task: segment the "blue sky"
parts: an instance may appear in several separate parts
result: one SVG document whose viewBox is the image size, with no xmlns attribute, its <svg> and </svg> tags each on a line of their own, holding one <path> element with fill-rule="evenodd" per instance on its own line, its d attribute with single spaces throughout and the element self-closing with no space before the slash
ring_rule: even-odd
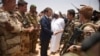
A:
<svg viewBox="0 0 100 56">
<path fill-rule="evenodd" d="M 94 9 L 98 10 L 99 6 L 98 4 L 98 0 L 24 0 L 28 2 L 28 9 L 29 11 L 29 7 L 31 4 L 35 4 L 37 7 L 37 11 L 39 12 L 43 10 L 43 9 L 47 7 L 51 7 L 54 11 L 60 11 L 64 13 L 67 13 L 67 10 L 70 9 L 75 9 L 72 5 L 73 3 L 76 7 L 80 8 L 80 4 L 84 4 L 92 6 Z"/>
</svg>

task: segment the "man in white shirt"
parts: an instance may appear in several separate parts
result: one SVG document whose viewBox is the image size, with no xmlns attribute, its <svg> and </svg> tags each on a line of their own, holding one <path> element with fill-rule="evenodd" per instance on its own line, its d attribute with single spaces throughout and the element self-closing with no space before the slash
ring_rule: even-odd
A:
<svg viewBox="0 0 100 56">
<path fill-rule="evenodd" d="M 60 18 L 59 13 L 58 11 L 54 13 L 54 18 L 52 19 L 51 26 L 51 30 L 54 32 L 60 32 L 58 34 L 52 35 L 50 46 L 51 55 L 52 54 L 54 54 L 59 50 L 60 42 L 63 31 L 65 24 L 64 19 L 62 18 Z"/>
</svg>

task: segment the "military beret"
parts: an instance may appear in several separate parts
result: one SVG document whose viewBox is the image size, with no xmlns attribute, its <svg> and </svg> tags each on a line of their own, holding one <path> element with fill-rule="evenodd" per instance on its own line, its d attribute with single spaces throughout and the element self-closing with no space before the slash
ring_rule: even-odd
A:
<svg viewBox="0 0 100 56">
<path fill-rule="evenodd" d="M 85 39 L 82 43 L 82 49 L 81 47 L 82 51 L 86 52 L 87 51 L 95 45 L 95 44 L 100 42 L 100 32 L 97 32 L 91 36 L 90 37 Z"/>
<path fill-rule="evenodd" d="M 37 6 L 33 4 L 29 7 L 35 7 Z"/>
</svg>

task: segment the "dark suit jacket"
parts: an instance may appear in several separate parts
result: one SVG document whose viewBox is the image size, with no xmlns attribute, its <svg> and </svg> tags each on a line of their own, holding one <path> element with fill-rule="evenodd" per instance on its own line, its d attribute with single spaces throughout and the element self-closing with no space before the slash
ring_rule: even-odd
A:
<svg viewBox="0 0 100 56">
<path fill-rule="evenodd" d="M 49 19 L 45 16 L 44 15 L 40 21 L 41 27 L 40 35 L 40 39 L 45 40 L 47 40 L 51 38 L 51 36 L 53 33 L 51 30 L 51 20 Z"/>
</svg>

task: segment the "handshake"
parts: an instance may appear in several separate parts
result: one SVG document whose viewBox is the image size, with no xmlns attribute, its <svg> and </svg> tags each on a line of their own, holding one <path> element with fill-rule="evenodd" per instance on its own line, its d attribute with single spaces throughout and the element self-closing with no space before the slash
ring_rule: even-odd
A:
<svg viewBox="0 0 100 56">
<path fill-rule="evenodd" d="M 56 31 L 52 34 L 55 35 L 64 31 L 63 30 L 62 28 L 61 30 L 57 31 Z"/>
</svg>

